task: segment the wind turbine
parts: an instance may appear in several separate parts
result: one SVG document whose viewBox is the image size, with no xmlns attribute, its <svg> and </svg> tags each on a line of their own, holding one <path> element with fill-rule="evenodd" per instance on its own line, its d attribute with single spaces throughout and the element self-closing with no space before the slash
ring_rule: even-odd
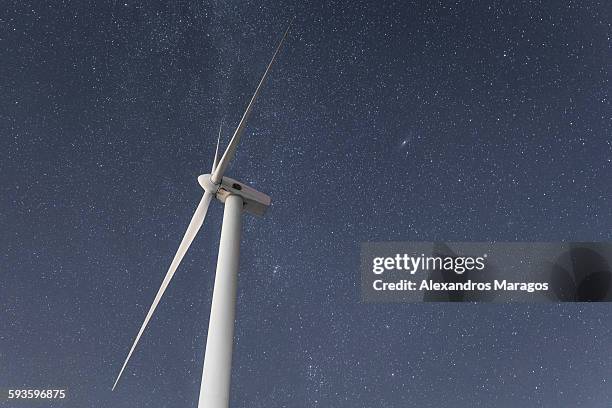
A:
<svg viewBox="0 0 612 408">
<path fill-rule="evenodd" d="M 198 176 L 198 182 L 204 190 L 203 197 L 198 205 L 177 251 L 112 388 L 114 390 L 138 342 L 184 256 L 203 223 L 210 203 L 215 198 L 225 204 L 221 233 L 212 302 L 198 406 L 200 408 L 227 408 L 229 404 L 229 396 L 235 313 L 237 274 L 239 261 L 240 237 L 243 211 L 262 217 L 271 203 L 270 197 L 250 187 L 246 184 L 224 176 L 226 170 L 235 153 L 256 100 L 279 51 L 289 31 L 290 23 L 283 35 L 222 157 L 218 160 L 219 140 L 218 141 L 211 173 Z"/>
</svg>

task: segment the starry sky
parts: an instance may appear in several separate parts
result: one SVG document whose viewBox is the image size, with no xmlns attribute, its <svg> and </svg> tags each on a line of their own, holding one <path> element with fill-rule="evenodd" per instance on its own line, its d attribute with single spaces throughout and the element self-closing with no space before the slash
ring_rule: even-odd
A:
<svg viewBox="0 0 612 408">
<path fill-rule="evenodd" d="M 255 109 L 228 175 L 269 194 L 274 203 L 264 218 L 244 217 L 231 400 L 232 407 L 567 407 L 604 408 L 612 398 L 612 306 L 583 304 L 364 304 L 360 298 L 359 243 L 371 241 L 543 241 L 612 239 L 612 116 L 610 89 L 612 7 L 605 1 L 390 1 L 274 2 L 212 1 L 143 2 L 128 0 L 108 2 L 10 2 L 0 10 L 0 379 L 0 388 L 66 388 L 67 400 L 28 406 L 89 407 L 196 407 L 198 395 L 223 206 L 213 203 L 203 227 L 178 271 L 114 392 L 111 387 L 203 192 L 195 179 L 210 169 L 220 122 L 226 144 L 289 19 L 297 17 Z"/>
</svg>

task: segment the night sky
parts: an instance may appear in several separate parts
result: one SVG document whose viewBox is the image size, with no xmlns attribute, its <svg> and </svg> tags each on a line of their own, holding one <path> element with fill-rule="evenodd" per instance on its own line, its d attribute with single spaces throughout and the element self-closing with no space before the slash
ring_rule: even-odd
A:
<svg viewBox="0 0 612 408">
<path fill-rule="evenodd" d="M 316 3 L 263 1 L 173 2 L 167 5 L 128 0 L 109 2 L 8 2 L 0 12 L 0 388 L 66 388 L 68 397 L 62 402 L 22 403 L 9 406 L 108 407 L 196 407 L 198 397 L 223 206 L 213 202 L 204 226 L 184 260 L 114 392 L 111 388 L 203 192 L 195 178 L 210 171 L 219 124 L 223 121 L 223 143 L 227 143 L 289 19 L 297 17 L 254 111 L 228 175 L 271 195 L 274 204 L 264 218 L 244 217 L 231 400 L 233 407 L 501 407 L 608 407 L 612 398 L 612 306 L 580 304 L 364 304 L 360 296 L 359 243 L 371 241 L 547 241 L 612 239 L 612 118 L 610 91 L 612 5 L 606 1 L 378 2 L 340 1 Z"/>
</svg>

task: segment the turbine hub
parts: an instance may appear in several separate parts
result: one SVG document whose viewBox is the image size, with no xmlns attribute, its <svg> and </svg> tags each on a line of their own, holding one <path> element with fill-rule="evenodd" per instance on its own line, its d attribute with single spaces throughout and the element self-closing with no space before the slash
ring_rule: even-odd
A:
<svg viewBox="0 0 612 408">
<path fill-rule="evenodd" d="M 215 184 L 212 182 L 211 175 L 209 174 L 203 174 L 205 175 L 200 175 L 198 178 L 198 182 L 204 190 L 210 193 L 215 197 L 220 187 L 220 184 Z"/>
</svg>

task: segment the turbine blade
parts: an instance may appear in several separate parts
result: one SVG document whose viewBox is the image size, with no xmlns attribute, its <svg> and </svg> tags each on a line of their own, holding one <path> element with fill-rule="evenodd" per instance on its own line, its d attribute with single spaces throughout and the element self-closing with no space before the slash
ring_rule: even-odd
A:
<svg viewBox="0 0 612 408">
<path fill-rule="evenodd" d="M 217 166 L 218 160 L 218 154 L 220 141 L 222 126 L 223 121 L 220 124 L 218 137 L 215 154 L 213 163 L 211 173 L 214 172 Z"/>
<path fill-rule="evenodd" d="M 255 102 L 261 90 L 267 76 L 284 41 L 294 20 L 292 19 L 278 45 L 260 81 L 235 131 L 229 144 L 211 177 L 213 183 L 218 184 L 221 180 L 229 163 L 233 157 L 240 139 L 252 110 Z"/>
<path fill-rule="evenodd" d="M 213 197 L 212 193 L 205 192 L 194 214 L 182 240 L 171 264 L 168 270 L 140 329 L 136 337 L 124 363 L 113 385 L 112 390 L 114 390 L 133 352 L 138 342 L 154 312 L 180 263 L 203 223 L 206 216 L 209 205 Z"/>
</svg>

